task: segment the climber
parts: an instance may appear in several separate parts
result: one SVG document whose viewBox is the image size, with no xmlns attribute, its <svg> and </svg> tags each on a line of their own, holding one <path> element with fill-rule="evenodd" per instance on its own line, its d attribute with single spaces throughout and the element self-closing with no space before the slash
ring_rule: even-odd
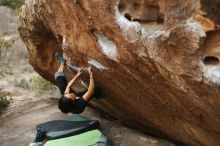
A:
<svg viewBox="0 0 220 146">
<path fill-rule="evenodd" d="M 64 113 L 68 113 L 70 112 L 75 114 L 79 114 L 83 112 L 86 107 L 87 104 L 91 98 L 92 97 L 94 97 L 99 98 L 101 95 L 101 88 L 96 88 L 96 90 L 95 91 L 95 86 L 94 84 L 92 68 L 91 67 L 87 68 L 90 78 L 90 82 L 89 85 L 88 90 L 80 93 L 76 93 L 71 89 L 77 78 L 79 78 L 82 73 L 82 70 L 80 69 L 79 68 L 78 72 L 74 78 L 72 78 L 68 83 L 64 74 L 65 60 L 63 57 L 59 56 L 58 52 L 57 54 L 56 52 L 55 56 L 57 60 L 60 64 L 60 66 L 58 70 L 55 74 L 55 78 L 56 82 L 61 94 L 61 96 L 59 100 L 59 109 Z"/>
</svg>

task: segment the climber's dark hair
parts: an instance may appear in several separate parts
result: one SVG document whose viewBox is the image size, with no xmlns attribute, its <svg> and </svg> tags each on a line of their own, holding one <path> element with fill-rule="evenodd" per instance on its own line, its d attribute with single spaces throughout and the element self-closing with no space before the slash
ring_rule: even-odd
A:
<svg viewBox="0 0 220 146">
<path fill-rule="evenodd" d="M 59 100 L 59 102 L 58 106 L 60 110 L 64 113 L 69 113 L 74 107 L 74 102 L 75 104 L 74 100 L 69 99 L 67 98 L 63 95 L 62 95 Z"/>
</svg>

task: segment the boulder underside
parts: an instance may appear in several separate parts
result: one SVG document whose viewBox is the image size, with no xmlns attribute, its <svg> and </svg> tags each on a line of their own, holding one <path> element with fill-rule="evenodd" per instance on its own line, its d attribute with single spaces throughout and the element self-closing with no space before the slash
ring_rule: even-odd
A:
<svg viewBox="0 0 220 146">
<path fill-rule="evenodd" d="M 220 1 L 196 0 L 110 0 L 67 0 L 63 1 L 57 0 L 26 0 L 25 6 L 23 6 L 20 14 L 19 27 L 20 34 L 28 49 L 30 57 L 30 62 L 36 71 L 46 79 L 54 83 L 53 75 L 59 66 L 54 57 L 54 53 L 58 52 L 64 55 L 69 67 L 65 71 L 69 79 L 77 72 L 75 70 L 80 67 L 94 66 L 95 83 L 102 87 L 105 95 L 102 100 L 93 100 L 92 105 L 101 110 L 115 117 L 128 125 L 139 129 L 152 135 L 165 137 L 189 145 L 199 145 L 216 146 L 220 145 L 220 92 L 219 88 L 220 82 L 220 29 L 219 31 L 220 17 L 218 11 L 220 7 Z M 88 82 L 86 75 L 82 79 L 85 83 Z"/>
</svg>

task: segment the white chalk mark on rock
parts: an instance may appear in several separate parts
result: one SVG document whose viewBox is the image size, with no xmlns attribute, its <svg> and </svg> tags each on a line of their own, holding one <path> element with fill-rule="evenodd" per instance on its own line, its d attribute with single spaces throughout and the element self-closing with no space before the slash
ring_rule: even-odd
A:
<svg viewBox="0 0 220 146">
<path fill-rule="evenodd" d="M 94 59 L 90 58 L 89 58 L 88 62 L 89 64 L 94 66 L 98 69 L 105 70 L 109 69 Z"/>
<path fill-rule="evenodd" d="M 208 82 L 212 82 L 212 83 L 220 85 L 220 66 L 218 65 L 208 65 L 204 67 L 204 75 L 205 77 Z"/>
<path fill-rule="evenodd" d="M 204 29 L 201 25 L 202 24 L 200 24 L 192 19 L 188 19 L 190 20 L 187 20 L 186 25 L 190 27 L 188 28 L 191 28 L 194 32 L 198 33 L 200 37 L 205 37 L 206 35 L 206 33 Z"/>
<path fill-rule="evenodd" d="M 66 42 L 66 37 L 64 35 L 62 42 L 62 47 L 63 49 L 67 49 L 68 47 L 67 40 Z"/>
<path fill-rule="evenodd" d="M 88 89 L 88 84 L 82 80 L 80 80 L 80 81 L 82 85 L 85 89 Z"/>
<path fill-rule="evenodd" d="M 121 29 L 123 34 L 127 41 L 132 42 L 138 41 L 140 39 L 141 29 L 141 24 L 137 22 L 132 22 L 127 19 L 119 12 L 117 6 L 115 9 L 115 16 L 116 24 L 118 24 Z"/>
<path fill-rule="evenodd" d="M 127 31 L 131 28 L 133 29 L 138 33 L 140 32 L 141 28 L 141 24 L 137 22 L 132 22 L 127 19 L 117 10 L 115 15 L 116 17 L 116 21 L 117 23 L 120 27 L 122 29 L 126 31 Z"/>
<path fill-rule="evenodd" d="M 101 47 L 102 51 L 108 58 L 113 60 L 117 62 L 118 62 L 117 57 L 118 53 L 117 52 L 117 48 L 114 42 L 110 41 L 108 38 L 103 35 L 98 33 L 94 33 L 97 37 L 98 38 L 98 42 Z"/>
<path fill-rule="evenodd" d="M 66 62 L 67 65 L 71 70 L 78 71 L 80 68 L 76 66 L 71 64 L 72 63 Z"/>
</svg>

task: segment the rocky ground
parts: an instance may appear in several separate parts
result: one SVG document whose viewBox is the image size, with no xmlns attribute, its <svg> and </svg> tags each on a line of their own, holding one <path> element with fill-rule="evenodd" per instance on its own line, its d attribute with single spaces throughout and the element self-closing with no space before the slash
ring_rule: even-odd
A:
<svg viewBox="0 0 220 146">
<path fill-rule="evenodd" d="M 15 146 L 13 145 L 25 146 L 29 143 L 33 141 L 35 134 L 35 125 L 43 122 L 55 119 L 59 119 L 68 116 L 61 113 L 57 108 L 57 98 L 59 94 L 57 88 L 47 83 L 42 79 L 39 76 L 31 67 L 28 62 L 27 51 L 24 45 L 20 39 L 18 33 L 16 29 L 17 25 L 16 23 L 17 17 L 11 10 L 5 7 L 0 7 L 0 37 L 5 40 L 13 42 L 13 45 L 7 51 L 3 61 L 7 61 L 0 68 L 0 87 L 3 91 L 11 93 L 13 101 L 4 113 L 2 113 L 0 120 L 0 145 L 5 146 Z M 110 120 L 102 117 L 98 114 L 94 112 L 92 108 L 88 108 L 83 114 L 85 116 L 92 119 L 99 119 L 103 133 L 111 139 L 118 145 L 123 146 L 170 146 L 175 145 L 166 141 L 147 136 L 141 133 L 126 127 L 120 124 L 119 122 Z M 45 91 L 38 85 L 42 85 L 42 83 L 47 87 L 49 91 Z"/>
</svg>

